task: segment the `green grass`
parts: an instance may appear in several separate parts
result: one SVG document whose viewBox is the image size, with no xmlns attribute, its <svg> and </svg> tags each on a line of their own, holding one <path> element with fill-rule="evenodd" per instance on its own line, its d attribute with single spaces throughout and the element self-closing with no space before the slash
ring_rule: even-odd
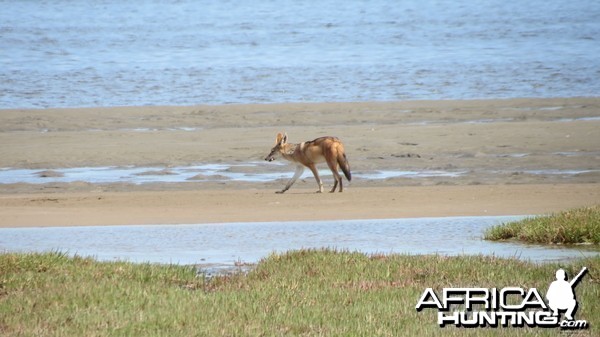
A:
<svg viewBox="0 0 600 337">
<path fill-rule="evenodd" d="M 515 239 L 530 243 L 553 244 L 600 244 L 600 206 L 594 206 L 565 211 L 547 216 L 542 216 L 530 218 L 493 227 L 486 231 L 484 238 L 488 240 L 502 240 Z"/>
<path fill-rule="evenodd" d="M 559 264 L 538 265 L 511 259 L 477 256 L 446 257 L 440 256 L 368 255 L 328 250 L 302 250 L 279 255 L 272 255 L 262 261 L 247 275 L 240 274 L 209 279 L 196 276 L 196 270 L 192 267 L 96 261 L 88 258 L 70 257 L 60 253 L 34 254 L 0 254 L 0 336 L 386 336 L 471 335 L 488 336 L 541 335 L 554 336 L 561 333 L 556 329 L 528 329 L 524 328 L 478 329 L 439 328 L 436 323 L 437 311 L 428 308 L 417 314 L 415 306 L 425 288 L 432 287 L 438 291 L 445 287 L 537 287 L 541 293 L 545 293 Z M 576 289 L 580 305 L 576 318 L 588 320 L 590 327 L 583 335 L 600 335 L 600 277 L 600 258 L 596 257 L 560 265 L 572 276 L 584 265 L 591 271 Z"/>
</svg>

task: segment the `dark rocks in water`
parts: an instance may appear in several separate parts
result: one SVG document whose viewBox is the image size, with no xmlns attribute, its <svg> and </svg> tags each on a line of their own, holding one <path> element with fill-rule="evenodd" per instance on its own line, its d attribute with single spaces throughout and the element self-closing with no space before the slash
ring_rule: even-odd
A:
<svg viewBox="0 0 600 337">
<path fill-rule="evenodd" d="M 64 175 L 63 173 L 52 170 L 44 170 L 46 171 L 41 171 L 36 173 L 39 177 L 44 178 L 57 178 L 64 177 Z"/>
</svg>

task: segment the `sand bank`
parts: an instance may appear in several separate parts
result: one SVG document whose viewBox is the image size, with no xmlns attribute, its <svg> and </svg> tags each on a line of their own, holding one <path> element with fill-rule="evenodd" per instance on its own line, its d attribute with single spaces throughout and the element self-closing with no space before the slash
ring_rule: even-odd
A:
<svg viewBox="0 0 600 337">
<path fill-rule="evenodd" d="M 451 186 L 362 187 L 351 188 L 340 194 L 315 194 L 313 189 L 303 189 L 290 190 L 288 194 L 278 195 L 267 189 L 176 191 L 94 192 L 71 192 L 48 194 L 5 195 L 0 198 L 0 227 L 75 226 L 142 224 L 189 224 L 200 223 L 319 220 L 366 219 L 421 217 L 544 214 L 572 207 L 600 203 L 600 189 L 598 184 L 528 185 Z"/>
<path fill-rule="evenodd" d="M 49 183 L 19 182 L 0 184 L 0 226 L 40 226 L 181 223 L 248 221 L 316 220 L 428 216 L 537 214 L 600 202 L 600 98 L 572 98 L 463 101 L 424 101 L 369 103 L 343 103 L 101 108 L 26 110 L 0 110 L 0 168 L 39 170 Z M 268 153 L 277 131 L 286 131 L 291 142 L 300 142 L 324 135 L 336 135 L 344 141 L 352 169 L 357 176 L 342 194 L 313 195 L 316 185 L 311 177 L 298 182 L 286 195 L 272 193 L 285 184 L 285 179 L 263 182 L 241 181 L 215 176 L 175 183 L 163 182 L 138 184 L 116 181 L 99 184 L 85 180 L 66 183 L 53 181 L 63 168 L 128 167 L 148 167 L 148 175 L 169 174 L 169 168 L 209 164 L 223 164 L 228 172 L 254 174 L 269 172 L 293 172 L 293 167 L 263 163 L 262 158 Z M 452 175 L 417 177 L 402 175 L 379 179 L 367 178 L 380 172 L 448 172 Z M 331 183 L 331 177 L 324 177 L 326 185 Z"/>
</svg>

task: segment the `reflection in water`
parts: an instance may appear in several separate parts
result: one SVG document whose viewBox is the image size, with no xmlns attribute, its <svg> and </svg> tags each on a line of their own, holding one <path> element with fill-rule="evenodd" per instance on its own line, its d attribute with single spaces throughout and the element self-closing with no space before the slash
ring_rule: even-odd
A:
<svg viewBox="0 0 600 337">
<path fill-rule="evenodd" d="M 82 256 L 92 256 L 100 260 L 125 260 L 135 262 L 186 264 L 197 264 L 216 267 L 230 267 L 239 262 L 254 263 L 272 253 L 304 248 L 329 248 L 370 253 L 440 254 L 444 255 L 481 254 L 543 262 L 569 259 L 598 254 L 594 251 L 585 250 L 581 247 L 553 247 L 521 244 L 512 242 L 489 242 L 481 239 L 483 231 L 490 226 L 521 218 L 517 217 L 447 217 L 443 218 L 429 218 L 293 222 L 280 222 L 174 225 L 153 225 L 44 228 L 14 228 L 0 229 L 0 251 L 64 251 Z"/>
</svg>

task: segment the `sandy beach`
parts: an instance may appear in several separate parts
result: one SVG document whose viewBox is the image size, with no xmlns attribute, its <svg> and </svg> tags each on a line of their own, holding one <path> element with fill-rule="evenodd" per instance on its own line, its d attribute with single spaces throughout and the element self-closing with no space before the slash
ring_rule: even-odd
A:
<svg viewBox="0 0 600 337">
<path fill-rule="evenodd" d="M 0 227 L 207 223 L 222 222 L 351 219 L 474 215 L 507 215 L 542 214 L 574 207 L 600 203 L 600 98 L 559 98 L 464 101 L 422 101 L 363 103 L 311 103 L 168 107 L 86 108 L 0 111 L 0 168 L 4 177 L 19 169 L 35 170 L 47 183 L 13 180 L 0 184 Z M 226 174 L 292 173 L 294 166 L 265 163 L 262 159 L 269 151 L 279 130 L 287 132 L 290 142 L 299 142 L 325 135 L 337 136 L 344 142 L 354 178 L 342 194 L 315 194 L 317 187 L 312 176 L 300 180 L 284 195 L 275 194 L 287 181 L 283 178 L 270 181 L 237 181 Z M 223 175 L 200 176 L 188 181 L 143 183 L 116 181 L 101 183 L 86 181 L 58 182 L 51 179 L 69 168 L 124 167 L 144 168 L 146 175 L 170 175 L 170 168 L 217 164 L 227 167 Z M 326 188 L 332 185 L 332 176 L 324 176 Z M 397 172 L 413 172 L 418 175 L 401 174 Z"/>
</svg>

